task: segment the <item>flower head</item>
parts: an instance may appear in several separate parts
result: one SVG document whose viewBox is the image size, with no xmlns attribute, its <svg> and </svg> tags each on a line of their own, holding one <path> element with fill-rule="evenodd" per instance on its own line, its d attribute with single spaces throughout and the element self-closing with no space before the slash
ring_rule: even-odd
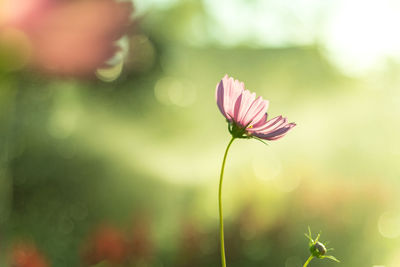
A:
<svg viewBox="0 0 400 267">
<path fill-rule="evenodd" d="M 327 243 L 325 243 L 319 242 L 320 234 L 318 234 L 315 240 L 312 237 L 311 231 L 308 227 L 309 233 L 304 235 L 309 239 L 309 249 L 312 256 L 318 258 L 323 259 L 327 258 L 337 262 L 341 262 L 333 256 L 331 255 L 326 255 L 327 252 L 333 250 L 333 248 L 331 248 L 327 249 L 326 247 Z"/>
<path fill-rule="evenodd" d="M 287 119 L 280 116 L 268 120 L 267 109 L 268 109 L 269 101 L 265 100 L 261 97 L 256 98 L 256 94 L 245 89 L 244 83 L 225 75 L 225 76 L 216 87 L 216 94 L 217 104 L 222 114 L 227 120 L 229 124 L 229 130 L 233 137 L 238 138 L 255 138 L 267 140 L 276 140 L 281 138 L 292 128 L 297 125 L 294 123 L 288 123 Z"/>
</svg>

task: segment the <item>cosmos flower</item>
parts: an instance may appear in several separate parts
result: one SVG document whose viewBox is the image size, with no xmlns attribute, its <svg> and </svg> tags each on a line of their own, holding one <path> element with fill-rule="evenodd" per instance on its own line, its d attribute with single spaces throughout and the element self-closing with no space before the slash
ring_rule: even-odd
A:
<svg viewBox="0 0 400 267">
<path fill-rule="evenodd" d="M 216 87 L 216 98 L 218 107 L 222 114 L 227 120 L 229 124 L 229 130 L 234 138 L 257 138 L 267 140 L 276 140 L 281 138 L 292 128 L 297 125 L 294 123 L 288 123 L 287 118 L 280 116 L 268 120 L 268 116 L 267 112 L 269 101 L 265 100 L 261 97 L 256 98 L 256 94 L 245 89 L 245 84 L 226 75 L 225 76 Z"/>
<path fill-rule="evenodd" d="M 225 75 L 216 88 L 216 100 L 220 111 L 227 120 L 232 137 L 227 146 L 224 155 L 221 169 L 218 196 L 219 206 L 220 228 L 221 262 L 221 267 L 226 267 L 223 218 L 222 201 L 222 185 L 226 160 L 229 149 L 236 138 L 254 138 L 263 142 L 263 140 L 276 140 L 281 138 L 292 128 L 297 125 L 294 123 L 288 123 L 287 119 L 279 116 L 269 120 L 266 112 L 268 108 L 269 102 L 261 97 L 256 98 L 256 94 L 245 89 L 244 83 Z"/>
</svg>

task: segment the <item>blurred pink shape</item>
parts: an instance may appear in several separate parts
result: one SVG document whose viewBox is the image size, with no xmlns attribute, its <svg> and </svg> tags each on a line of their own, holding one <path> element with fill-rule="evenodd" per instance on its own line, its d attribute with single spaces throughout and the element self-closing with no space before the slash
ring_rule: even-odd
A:
<svg viewBox="0 0 400 267">
<path fill-rule="evenodd" d="M 0 2 L 0 26 L 5 27 L 3 26 L 13 27 L 17 28 L 21 30 L 26 30 L 34 25 L 39 20 L 41 16 L 45 14 L 52 4 L 52 2 L 54 6 L 55 2 L 50 0 L 4 0 Z"/>
<path fill-rule="evenodd" d="M 45 0 L 6 0 L 3 18 L 0 22 L 0 27 L 13 27 L 25 33 L 30 41 L 32 49 L 32 63 L 41 69 L 48 72 L 73 75 L 85 75 L 90 74 L 98 68 L 104 66 L 107 60 L 111 58 L 118 49 L 115 42 L 125 34 L 131 24 L 130 16 L 133 10 L 131 3 L 118 3 L 114 0 L 55 1 Z"/>
<path fill-rule="evenodd" d="M 216 94 L 217 104 L 221 112 L 230 124 L 230 131 L 234 137 L 242 138 L 246 138 L 254 136 L 266 140 L 276 140 L 283 137 L 288 131 L 296 125 L 295 123 L 288 123 L 287 119 L 280 116 L 267 120 L 267 112 L 269 101 L 260 97 L 256 98 L 256 94 L 245 89 L 244 83 L 234 79 L 226 75 L 217 86 L 216 89 Z"/>
<path fill-rule="evenodd" d="M 11 266 L 16 267 L 46 267 L 50 266 L 48 262 L 44 256 L 38 251 L 36 247 L 32 244 L 23 243 L 18 245 L 13 248 L 12 253 Z"/>
</svg>

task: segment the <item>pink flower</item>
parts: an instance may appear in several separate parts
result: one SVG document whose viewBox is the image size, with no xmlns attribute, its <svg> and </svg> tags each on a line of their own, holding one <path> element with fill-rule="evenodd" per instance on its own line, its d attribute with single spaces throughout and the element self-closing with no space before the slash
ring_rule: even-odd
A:
<svg viewBox="0 0 400 267">
<path fill-rule="evenodd" d="M 129 2 L 122 2 L 115 0 L 93 0 L 71 1 L 36 0 L 4 0 L 4 3 L 0 0 L 0 32 L 6 29 L 15 31 L 24 36 L 24 47 L 30 54 L 29 62 L 37 68 L 46 72 L 67 75 L 74 75 L 81 76 L 90 75 L 98 68 L 108 66 L 107 62 L 120 50 L 116 42 L 127 34 L 132 24 L 130 17 L 134 6 Z"/>
<path fill-rule="evenodd" d="M 272 119 L 268 120 L 267 109 L 268 109 L 269 101 L 265 100 L 261 97 L 256 98 L 256 94 L 245 89 L 244 83 L 234 79 L 225 74 L 225 76 L 216 87 L 216 96 L 217 104 L 221 112 L 227 120 L 229 124 L 229 130 L 234 138 L 251 138 L 253 137 L 268 140 L 276 140 L 281 138 L 292 128 L 297 125 L 294 123 L 288 123 L 287 118 L 283 118 L 282 116 L 278 116 Z"/>
</svg>

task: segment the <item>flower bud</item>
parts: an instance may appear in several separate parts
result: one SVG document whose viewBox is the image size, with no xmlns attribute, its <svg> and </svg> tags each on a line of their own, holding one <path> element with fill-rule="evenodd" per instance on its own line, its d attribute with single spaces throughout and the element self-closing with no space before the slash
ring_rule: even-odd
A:
<svg viewBox="0 0 400 267">
<path fill-rule="evenodd" d="M 320 242 L 317 242 L 311 246 L 310 249 L 311 253 L 315 256 L 318 257 L 322 256 L 326 254 L 327 250 L 325 246 L 325 245 Z"/>
</svg>

